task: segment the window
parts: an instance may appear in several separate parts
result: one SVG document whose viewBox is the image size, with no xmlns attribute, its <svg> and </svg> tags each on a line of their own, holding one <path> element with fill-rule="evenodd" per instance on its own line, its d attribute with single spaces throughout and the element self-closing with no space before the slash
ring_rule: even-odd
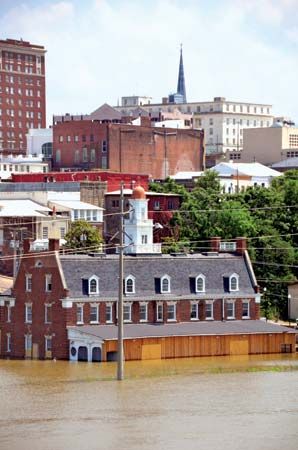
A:
<svg viewBox="0 0 298 450">
<path fill-rule="evenodd" d="M 242 304 L 242 317 L 243 319 L 247 318 L 246 319 L 250 317 L 250 310 L 249 305 L 250 307 L 249 301 L 243 301 Z"/>
<path fill-rule="evenodd" d="M 104 140 L 102 142 L 102 151 L 103 153 L 107 152 L 107 142 L 108 141 Z"/>
<path fill-rule="evenodd" d="M 63 135 L 60 135 L 59 138 L 59 142 L 62 143 L 63 141 Z"/>
<path fill-rule="evenodd" d="M 58 149 L 56 152 L 56 163 L 60 163 L 61 161 L 61 150 Z"/>
<path fill-rule="evenodd" d="M 7 322 L 11 322 L 11 306 L 9 305 L 7 305 Z"/>
<path fill-rule="evenodd" d="M 229 287 L 230 291 L 238 291 L 239 289 L 239 278 L 237 274 L 234 274 L 230 276 L 230 280 Z"/>
<path fill-rule="evenodd" d="M 31 292 L 32 290 L 32 275 L 30 274 L 26 274 L 25 281 L 25 288 L 26 292 Z"/>
<path fill-rule="evenodd" d="M 52 290 L 52 275 L 50 274 L 46 274 L 45 277 L 45 291 L 47 292 L 51 292 Z"/>
<path fill-rule="evenodd" d="M 71 136 L 69 135 L 68 134 L 66 138 L 68 139 L 66 139 L 69 144 L 71 141 Z"/>
<path fill-rule="evenodd" d="M 83 162 L 88 162 L 88 150 L 85 146 L 83 149 Z"/>
<path fill-rule="evenodd" d="M 98 294 L 98 277 L 94 276 L 89 279 L 89 294 Z"/>
<path fill-rule="evenodd" d="M 11 352 L 11 335 L 12 334 L 8 333 L 6 335 L 6 352 Z"/>
<path fill-rule="evenodd" d="M 32 323 L 32 305 L 31 303 L 27 303 L 26 305 L 25 303 L 25 322 L 28 323 Z"/>
<path fill-rule="evenodd" d="M 176 303 L 167 303 L 167 321 L 176 321 Z"/>
<path fill-rule="evenodd" d="M 26 336 L 25 334 L 25 351 L 31 351 L 32 349 L 32 336 L 31 334 L 27 334 Z"/>
<path fill-rule="evenodd" d="M 158 322 L 162 322 L 163 320 L 163 303 L 157 303 L 156 316 L 156 321 Z"/>
<path fill-rule="evenodd" d="M 60 227 L 60 238 L 63 239 L 64 239 L 66 232 L 66 231 L 65 227 Z"/>
<path fill-rule="evenodd" d="M 196 292 L 205 292 L 205 277 L 204 275 L 200 275 L 196 277 Z"/>
<path fill-rule="evenodd" d="M 106 303 L 106 321 L 107 323 L 111 323 L 113 322 L 112 313 L 112 304 L 110 303 Z"/>
<path fill-rule="evenodd" d="M 108 167 L 108 165 L 107 156 L 102 156 L 101 161 L 101 168 L 103 169 L 107 169 Z"/>
<path fill-rule="evenodd" d="M 139 318 L 140 322 L 147 322 L 148 320 L 148 304 L 147 302 L 145 303 L 140 303 L 139 312 Z"/>
<path fill-rule="evenodd" d="M 141 236 L 142 242 L 142 244 L 147 244 L 148 242 L 148 236 L 147 235 L 143 235 Z"/>
<path fill-rule="evenodd" d="M 131 307 L 132 307 L 131 303 L 124 303 L 123 308 L 123 321 L 126 322 L 131 322 Z"/>
<path fill-rule="evenodd" d="M 83 305 L 79 304 L 77 306 L 77 324 L 82 324 L 84 323 L 83 318 Z"/>
<path fill-rule="evenodd" d="M 50 336 L 46 336 L 45 339 L 45 351 L 47 352 L 51 352 L 52 350 L 52 337 Z"/>
<path fill-rule="evenodd" d="M 47 324 L 52 323 L 52 305 L 50 304 L 45 304 L 45 323 Z"/>
<path fill-rule="evenodd" d="M 132 276 L 127 276 L 125 280 L 125 294 L 134 294 L 135 292 L 135 278 Z"/>
<path fill-rule="evenodd" d="M 213 301 L 206 301 L 205 306 L 205 314 L 206 320 L 213 320 Z"/>
<path fill-rule="evenodd" d="M 199 313 L 198 302 L 192 302 L 191 305 L 190 319 L 193 320 L 198 320 L 199 318 Z"/>
<path fill-rule="evenodd" d="M 155 210 L 159 210 L 160 208 L 160 201 L 156 200 L 155 200 L 153 205 L 153 209 Z"/>
<path fill-rule="evenodd" d="M 227 304 L 227 319 L 235 319 L 235 302 L 233 301 L 228 301 Z"/>
<path fill-rule="evenodd" d="M 90 154 L 90 160 L 91 162 L 95 162 L 95 149 L 91 149 Z"/>
<path fill-rule="evenodd" d="M 169 293 L 171 292 L 170 285 L 170 277 L 166 275 L 161 278 L 161 293 Z"/>
<path fill-rule="evenodd" d="M 48 227 L 43 227 L 42 230 L 42 238 L 44 239 L 48 239 Z"/>
<path fill-rule="evenodd" d="M 91 304 L 90 307 L 90 323 L 99 323 L 99 305 L 97 304 Z"/>
</svg>

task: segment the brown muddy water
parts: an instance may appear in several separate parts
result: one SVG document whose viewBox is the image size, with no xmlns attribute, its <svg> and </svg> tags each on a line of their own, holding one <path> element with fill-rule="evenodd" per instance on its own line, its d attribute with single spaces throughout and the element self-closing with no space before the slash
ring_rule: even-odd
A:
<svg viewBox="0 0 298 450">
<path fill-rule="evenodd" d="M 126 362 L 125 367 L 126 380 L 119 382 L 115 381 L 116 367 L 115 363 L 79 363 L 44 361 L 0 361 L 0 450 L 151 450 L 248 450 L 293 450 L 298 448 L 298 354 L 269 356 L 200 358 L 138 362 Z"/>
</svg>

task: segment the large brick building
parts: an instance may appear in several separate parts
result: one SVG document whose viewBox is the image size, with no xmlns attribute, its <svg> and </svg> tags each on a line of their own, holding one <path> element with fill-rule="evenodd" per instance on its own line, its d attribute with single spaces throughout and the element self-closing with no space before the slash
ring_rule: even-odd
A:
<svg viewBox="0 0 298 450">
<path fill-rule="evenodd" d="M 182 170 L 201 170 L 204 166 L 204 151 L 203 132 L 198 130 L 163 128 L 110 123 L 103 123 L 98 120 L 79 120 L 57 121 L 53 126 L 53 166 L 54 170 L 77 169 L 91 170 L 96 168 L 107 169 L 120 172 L 146 174 L 155 179 L 162 179 Z"/>
<path fill-rule="evenodd" d="M 45 128 L 46 124 L 45 76 L 45 47 L 21 40 L 7 39 L 5 40 L 0 40 L 0 152 L 4 154 L 19 153 L 26 153 L 26 134 L 30 128 Z"/>
<path fill-rule="evenodd" d="M 125 360 L 190 356 L 269 353 L 284 351 L 294 352 L 295 346 L 295 335 L 288 328 L 259 321 L 260 294 L 247 251 L 245 238 L 237 239 L 234 247 L 229 243 L 230 252 L 219 250 L 225 247 L 217 237 L 211 240 L 211 251 L 204 254 L 188 254 L 160 255 L 160 244 L 153 244 L 153 221 L 147 218 L 147 205 L 144 190 L 138 186 L 133 192 L 129 217 L 125 222 L 125 249 L 123 286 L 124 304 L 124 342 Z M 118 263 L 118 255 L 59 255 L 59 241 L 50 240 L 49 254 L 30 253 L 27 241 L 11 294 L 0 296 L 1 357 L 50 358 L 91 361 L 105 361 L 115 359 L 117 346 Z"/>
</svg>

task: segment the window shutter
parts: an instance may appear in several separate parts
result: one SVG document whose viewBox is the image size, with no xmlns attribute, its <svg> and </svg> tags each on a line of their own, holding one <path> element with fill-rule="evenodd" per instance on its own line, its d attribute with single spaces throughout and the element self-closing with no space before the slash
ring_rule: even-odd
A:
<svg viewBox="0 0 298 450">
<path fill-rule="evenodd" d="M 229 292 L 229 277 L 225 277 L 227 276 L 223 277 L 223 282 L 224 292 Z"/>
<path fill-rule="evenodd" d="M 88 295 L 89 293 L 88 283 L 88 279 L 82 279 L 82 289 L 83 295 Z"/>
<path fill-rule="evenodd" d="M 155 292 L 157 293 L 161 293 L 161 279 L 159 278 L 155 278 Z"/>
<path fill-rule="evenodd" d="M 194 277 L 190 277 L 189 279 L 190 287 L 190 292 L 192 293 L 196 293 L 196 279 Z"/>
</svg>

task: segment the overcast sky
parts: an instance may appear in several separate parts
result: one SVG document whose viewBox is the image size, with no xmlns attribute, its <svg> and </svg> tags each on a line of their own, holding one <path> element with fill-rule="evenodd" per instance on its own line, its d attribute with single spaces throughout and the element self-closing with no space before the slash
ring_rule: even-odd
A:
<svg viewBox="0 0 298 450">
<path fill-rule="evenodd" d="M 122 96 L 135 94 L 152 96 L 154 101 L 159 102 L 162 97 L 176 91 L 180 43 L 183 43 L 185 77 L 188 101 L 210 101 L 215 96 L 224 96 L 230 100 L 273 104 L 274 115 L 288 115 L 298 123 L 297 81 L 298 75 L 298 0 L 12 0 L 0 0 L 0 38 L 18 38 L 46 46 L 47 104 L 48 122 L 53 114 L 68 113 L 89 113 L 105 102 L 115 106 Z"/>
</svg>

